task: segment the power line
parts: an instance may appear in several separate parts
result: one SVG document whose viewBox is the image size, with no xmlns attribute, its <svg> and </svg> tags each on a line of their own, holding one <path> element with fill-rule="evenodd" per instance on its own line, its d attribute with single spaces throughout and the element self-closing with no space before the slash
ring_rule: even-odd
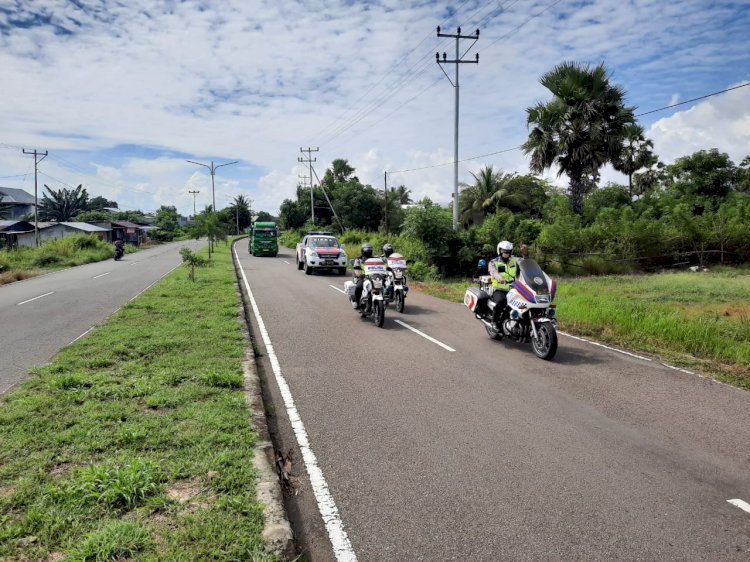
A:
<svg viewBox="0 0 750 562">
<path fill-rule="evenodd" d="M 748 86 L 750 86 L 750 82 L 743 84 L 701 96 L 692 99 L 651 110 L 635 115 L 637 117 L 662 111 L 691 102 L 703 99 Z M 459 162 L 464 162 L 521 149 L 521 145 L 492 152 L 459 160 Z M 450 165 L 454 161 L 427 166 L 387 172 L 390 174 L 403 173 L 428 169 Z"/>
</svg>

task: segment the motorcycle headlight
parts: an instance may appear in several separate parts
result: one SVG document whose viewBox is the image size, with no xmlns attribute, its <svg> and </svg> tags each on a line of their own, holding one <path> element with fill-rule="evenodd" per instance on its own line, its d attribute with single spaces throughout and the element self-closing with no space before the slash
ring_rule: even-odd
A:
<svg viewBox="0 0 750 562">
<path fill-rule="evenodd" d="M 372 282 L 373 283 L 373 287 L 379 289 L 383 287 L 383 282 L 382 278 L 374 278 Z"/>
<path fill-rule="evenodd" d="M 403 278 L 403 274 L 402 270 L 398 269 L 395 269 L 393 270 L 394 278 L 399 279 Z"/>
</svg>

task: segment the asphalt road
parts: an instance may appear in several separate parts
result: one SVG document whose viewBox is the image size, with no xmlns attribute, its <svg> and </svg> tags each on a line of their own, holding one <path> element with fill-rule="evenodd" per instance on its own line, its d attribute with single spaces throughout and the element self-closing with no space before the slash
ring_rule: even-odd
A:
<svg viewBox="0 0 750 562">
<path fill-rule="evenodd" d="M 561 335 L 556 360 L 547 363 L 535 357 L 529 345 L 491 341 L 466 307 L 417 293 L 410 293 L 404 315 L 389 307 L 383 330 L 356 315 L 339 289 L 346 278 L 333 274 L 306 275 L 295 268 L 293 251 L 285 250 L 276 258 L 252 257 L 240 242 L 238 254 L 277 361 L 271 361 L 256 318 L 252 321 L 262 355 L 259 361 L 262 376 L 268 379 L 279 448 L 294 450 L 299 493 L 288 500 L 298 539 L 310 560 L 410 560 L 750 560 L 750 514 L 727 500 L 740 499 L 750 503 L 750 392 Z M 318 475 L 308 478 L 273 368 L 275 362 L 296 405 L 294 429 L 304 428 L 333 506 L 319 506 L 314 493 L 320 486 Z M 454 350 L 450 351 L 395 321 L 402 321 Z"/>
<path fill-rule="evenodd" d="M 43 276 L 0 286 L 0 393 L 5 392 L 20 380 L 34 367 L 47 363 L 59 349 L 66 346 L 117 310 L 180 263 L 179 248 L 186 246 L 195 249 L 206 244 L 199 241 L 185 241 L 166 244 L 124 256 L 121 261 L 108 260 L 67 269 Z"/>
</svg>

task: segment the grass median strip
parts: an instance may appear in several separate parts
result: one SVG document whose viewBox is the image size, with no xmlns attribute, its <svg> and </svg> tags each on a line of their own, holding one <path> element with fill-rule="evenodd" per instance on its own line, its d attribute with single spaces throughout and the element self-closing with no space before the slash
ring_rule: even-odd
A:
<svg viewBox="0 0 750 562">
<path fill-rule="evenodd" d="M 263 507 L 257 502 L 252 454 L 255 441 L 243 392 L 243 362 L 245 342 L 238 319 L 238 304 L 229 246 L 218 246 L 210 267 L 199 270 L 193 283 L 181 267 L 85 337 L 71 345 L 0 402 L 0 559 L 39 560 L 274 560 L 262 541 Z"/>
<path fill-rule="evenodd" d="M 698 370 L 725 382 L 750 390 L 750 271 L 746 269 L 718 268 L 710 272 L 670 273 L 636 276 L 625 275 L 559 279 L 556 299 L 558 322 L 562 330 L 632 349 L 652 353 L 673 364 Z M 431 295 L 462 303 L 465 289 L 476 284 L 466 281 L 414 283 L 415 288 Z"/>
</svg>

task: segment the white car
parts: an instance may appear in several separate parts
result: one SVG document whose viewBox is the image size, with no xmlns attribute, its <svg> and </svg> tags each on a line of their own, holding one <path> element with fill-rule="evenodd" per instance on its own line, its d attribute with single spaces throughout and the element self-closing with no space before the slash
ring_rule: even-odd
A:
<svg viewBox="0 0 750 562">
<path fill-rule="evenodd" d="M 314 269 L 321 269 L 336 270 L 341 275 L 345 275 L 347 267 L 347 256 L 343 247 L 332 233 L 326 232 L 309 232 L 296 247 L 296 255 L 297 269 L 303 269 L 307 275 L 311 275 Z"/>
</svg>

